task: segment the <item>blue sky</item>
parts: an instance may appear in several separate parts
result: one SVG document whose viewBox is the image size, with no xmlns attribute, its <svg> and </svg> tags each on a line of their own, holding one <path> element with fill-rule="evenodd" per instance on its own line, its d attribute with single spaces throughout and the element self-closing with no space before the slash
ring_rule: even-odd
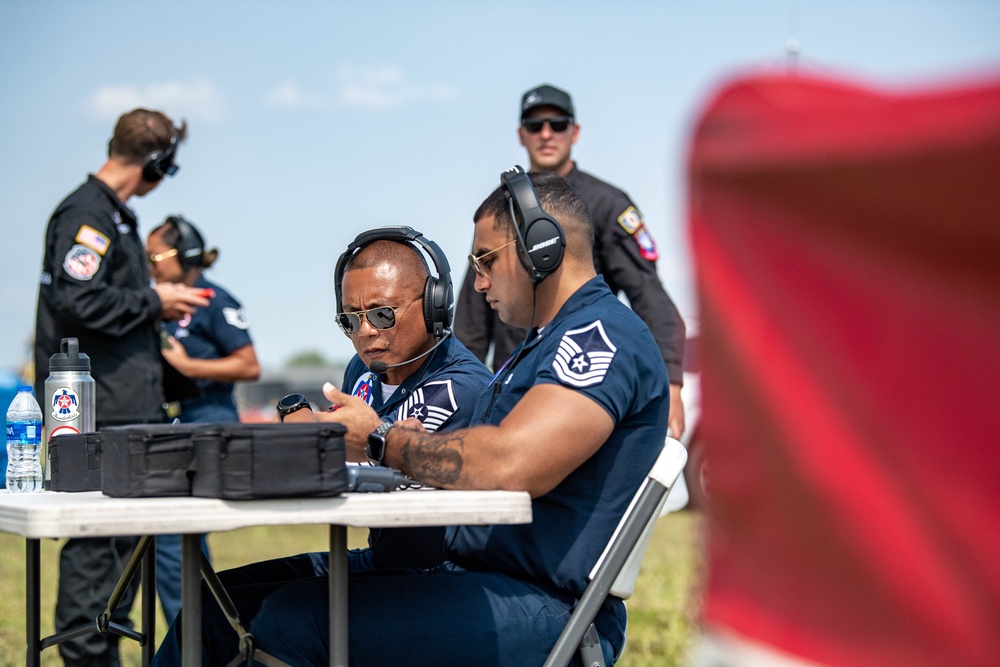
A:
<svg viewBox="0 0 1000 667">
<path fill-rule="evenodd" d="M 0 5 L 0 216 L 4 241 L 0 368 L 24 363 L 33 326 L 45 225 L 56 204 L 102 163 L 115 118 L 136 105 L 157 108 L 190 124 L 190 139 L 179 148 L 180 173 L 145 198 L 131 200 L 144 234 L 171 212 L 186 215 L 222 253 L 208 277 L 229 289 L 247 308 L 259 356 L 266 368 L 279 368 L 295 351 L 318 350 L 331 359 L 347 359 L 354 350 L 334 325 L 333 268 L 339 254 L 361 230 L 384 224 L 409 224 L 439 242 L 451 261 L 456 286 L 463 278 L 472 233 L 471 214 L 509 166 L 527 161 L 515 135 L 520 94 L 538 83 L 551 82 L 572 92 L 583 133 L 574 153 L 580 165 L 632 194 L 661 249 L 660 275 L 692 328 L 698 322 L 684 220 L 684 158 L 691 126 L 709 94 L 727 79 L 748 69 L 783 67 L 786 41 L 794 35 L 801 45 L 801 68 L 901 90 L 1000 73 L 1000 3 L 995 0 L 694 1 L 546 2 L 192 2 L 1 0 Z"/>
</svg>

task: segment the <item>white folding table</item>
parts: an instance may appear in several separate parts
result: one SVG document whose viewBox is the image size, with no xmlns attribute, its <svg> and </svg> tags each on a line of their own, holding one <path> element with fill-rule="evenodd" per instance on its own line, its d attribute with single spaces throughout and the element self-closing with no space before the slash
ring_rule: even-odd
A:
<svg viewBox="0 0 1000 667">
<path fill-rule="evenodd" d="M 40 664 L 40 539 L 126 535 L 182 534 L 183 665 L 199 666 L 201 658 L 201 637 L 200 534 L 264 525 L 330 525 L 330 666 L 348 666 L 347 527 L 396 527 L 530 523 L 531 507 L 529 495 L 523 492 L 411 490 L 386 493 L 348 493 L 337 497 L 236 501 L 187 497 L 161 498 L 112 498 L 97 492 L 73 493 L 46 492 L 22 494 L 0 493 L 0 531 L 26 537 L 26 596 L 27 666 L 36 667 Z M 152 583 L 144 582 L 144 598 L 152 596 Z M 150 649 L 143 656 L 151 655 L 152 635 L 143 623 Z"/>
</svg>

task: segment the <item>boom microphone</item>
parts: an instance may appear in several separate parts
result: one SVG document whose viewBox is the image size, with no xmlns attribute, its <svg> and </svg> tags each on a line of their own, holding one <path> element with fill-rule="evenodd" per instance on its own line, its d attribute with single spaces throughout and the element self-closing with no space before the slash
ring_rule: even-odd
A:
<svg viewBox="0 0 1000 667">
<path fill-rule="evenodd" d="M 402 362 L 392 364 L 388 364 L 379 360 L 373 361 L 368 367 L 373 373 L 380 374 L 384 373 L 388 368 L 403 366 L 427 356 L 445 341 L 452 333 L 450 329 L 446 330 L 445 335 L 430 348 L 426 351 L 417 356 Z"/>
</svg>

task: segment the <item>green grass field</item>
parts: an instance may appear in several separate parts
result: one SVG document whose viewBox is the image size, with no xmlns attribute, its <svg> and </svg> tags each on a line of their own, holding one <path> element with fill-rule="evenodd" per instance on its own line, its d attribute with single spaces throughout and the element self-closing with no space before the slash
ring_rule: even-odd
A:
<svg viewBox="0 0 1000 667">
<path fill-rule="evenodd" d="M 694 512 L 679 512 L 661 519 L 654 533 L 632 598 L 628 601 L 629 619 L 627 647 L 619 665 L 623 667 L 668 667 L 680 664 L 694 628 L 698 583 L 701 575 L 700 538 L 701 514 Z M 328 530 L 322 526 L 255 528 L 211 535 L 209 539 L 215 567 L 220 570 L 259 560 L 308 551 L 326 550 L 328 543 Z M 23 538 L 0 533 L 0 666 L 24 665 L 24 605 L 25 583 Z M 53 540 L 42 543 L 42 635 L 52 634 L 59 542 Z M 132 667 L 140 664 L 139 647 L 134 641 L 122 639 L 122 665 Z M 63 665 L 54 646 L 42 653 L 42 665 L 53 667 Z M 365 545 L 366 531 L 351 529 L 349 539 L 350 547 Z M 158 610 L 157 633 L 158 642 L 166 629 Z M 138 603 L 131 614 L 138 626 Z"/>
</svg>

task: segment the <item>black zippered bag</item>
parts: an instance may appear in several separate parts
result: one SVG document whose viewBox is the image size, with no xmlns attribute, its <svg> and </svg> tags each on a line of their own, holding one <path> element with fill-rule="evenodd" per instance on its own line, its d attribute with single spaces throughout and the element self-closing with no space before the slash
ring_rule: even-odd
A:
<svg viewBox="0 0 1000 667">
<path fill-rule="evenodd" d="M 191 496 L 191 481 L 194 474 L 194 454 L 192 436 L 199 424 L 138 424 L 103 428 L 100 432 L 102 464 L 101 489 L 105 495 L 120 497 L 174 496 Z"/>
<path fill-rule="evenodd" d="M 72 492 L 80 492 L 101 490 L 102 460 L 100 432 L 85 432 L 52 436 L 49 440 L 47 453 L 50 476 L 50 487 L 51 491 Z"/>
<path fill-rule="evenodd" d="M 195 472 L 191 492 L 193 496 L 232 499 L 335 496 L 348 490 L 344 442 L 345 427 L 335 423 L 301 423 L 273 424 L 224 424 L 202 425 L 193 435 Z"/>
</svg>

